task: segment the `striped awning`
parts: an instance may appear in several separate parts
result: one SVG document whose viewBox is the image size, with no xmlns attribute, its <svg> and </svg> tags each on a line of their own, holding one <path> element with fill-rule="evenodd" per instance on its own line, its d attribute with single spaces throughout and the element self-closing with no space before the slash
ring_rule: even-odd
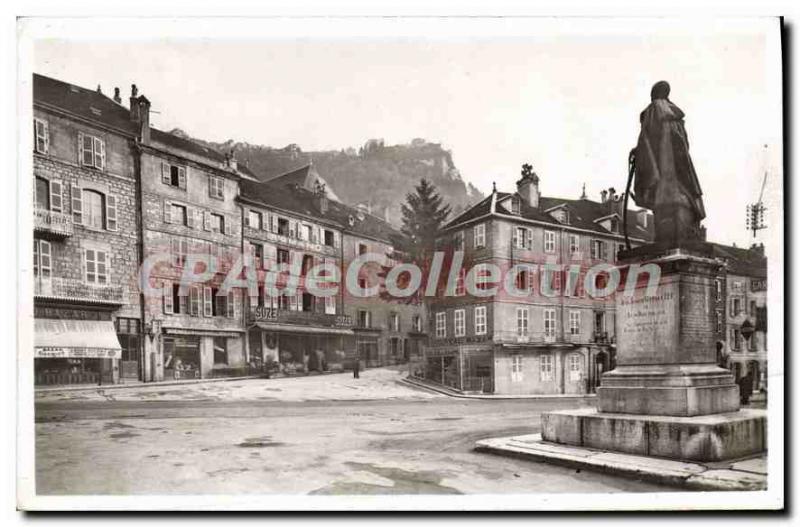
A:
<svg viewBox="0 0 800 527">
<path fill-rule="evenodd" d="M 109 321 L 35 318 L 34 353 L 34 358 L 121 358 L 121 349 L 113 323 Z"/>
</svg>

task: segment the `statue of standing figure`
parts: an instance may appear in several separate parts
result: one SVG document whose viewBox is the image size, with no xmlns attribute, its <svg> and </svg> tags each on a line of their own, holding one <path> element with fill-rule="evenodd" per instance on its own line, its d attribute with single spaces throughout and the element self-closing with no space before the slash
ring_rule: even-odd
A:
<svg viewBox="0 0 800 527">
<path fill-rule="evenodd" d="M 689 152 L 688 138 L 684 125 L 684 112 L 669 100 L 670 86 L 666 81 L 658 81 L 651 90 L 651 103 L 640 115 L 641 128 L 637 145 L 630 153 L 631 173 L 635 178 L 632 196 L 636 204 L 653 211 L 655 228 L 655 242 L 675 246 L 684 241 L 704 241 L 704 234 L 700 224 L 705 215 L 701 188 Z"/>
</svg>

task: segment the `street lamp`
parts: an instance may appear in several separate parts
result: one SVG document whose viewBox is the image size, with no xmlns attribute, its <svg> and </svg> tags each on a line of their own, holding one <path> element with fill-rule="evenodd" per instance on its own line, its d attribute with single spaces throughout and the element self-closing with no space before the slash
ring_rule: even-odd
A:
<svg viewBox="0 0 800 527">
<path fill-rule="evenodd" d="M 750 338 L 755 331 L 753 324 L 751 323 L 749 319 L 745 319 L 745 321 L 741 324 L 740 328 L 740 332 L 745 339 L 745 340 L 749 341 Z"/>
</svg>

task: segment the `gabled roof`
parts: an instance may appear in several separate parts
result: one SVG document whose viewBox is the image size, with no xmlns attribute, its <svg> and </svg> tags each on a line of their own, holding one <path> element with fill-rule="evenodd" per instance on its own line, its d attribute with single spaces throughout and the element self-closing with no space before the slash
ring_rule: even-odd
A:
<svg viewBox="0 0 800 527">
<path fill-rule="evenodd" d="M 296 185 L 311 191 L 315 190 L 315 186 L 318 182 L 325 185 L 326 193 L 330 199 L 340 201 L 338 197 L 333 191 L 328 183 L 322 178 L 314 167 L 312 163 L 308 164 L 288 172 L 269 179 L 268 182 L 275 184 Z"/>
<path fill-rule="evenodd" d="M 80 117 L 114 128 L 127 135 L 137 136 L 139 125 L 131 120 L 129 109 L 100 92 L 84 88 L 39 74 L 33 74 L 33 98 L 35 103 L 41 103 L 58 108 Z M 219 163 L 224 164 L 226 160 L 223 154 L 198 142 L 150 127 L 151 140 L 169 147 Z M 250 177 L 256 177 L 247 167 L 239 162 L 236 170 Z M 147 99 L 141 94 L 140 99 Z"/>
<path fill-rule="evenodd" d="M 547 223 L 557 226 L 568 226 L 605 234 L 617 234 L 612 232 L 594 221 L 608 217 L 614 213 L 609 204 L 597 202 L 586 199 L 575 200 L 542 196 L 538 208 L 529 207 L 524 199 L 520 199 L 520 218 Z M 451 227 L 491 214 L 491 195 L 449 222 L 445 228 Z M 631 237 L 651 240 L 655 237 L 652 222 L 645 229 L 636 222 L 636 211 L 627 211 L 629 233 Z M 511 208 L 505 206 L 504 200 L 517 194 L 496 192 L 497 201 L 496 212 L 511 215 Z M 570 220 L 568 224 L 561 223 L 547 212 L 561 207 L 567 207 L 570 212 Z"/>
<path fill-rule="evenodd" d="M 393 236 L 399 234 L 392 226 L 383 220 L 337 201 L 328 200 L 327 211 L 323 214 L 320 208 L 319 197 L 312 192 L 294 183 L 288 184 L 276 183 L 272 180 L 265 182 L 242 180 L 241 185 L 241 199 L 314 218 L 318 218 L 321 222 L 334 225 L 345 232 L 360 236 L 391 242 Z M 353 225 L 350 225 L 350 218 L 354 218 Z"/>
<path fill-rule="evenodd" d="M 726 261 L 728 265 L 728 273 L 733 274 L 762 278 L 766 278 L 767 274 L 767 259 L 760 250 L 753 248 L 742 248 L 713 243 L 712 244 L 715 256 Z"/>
</svg>

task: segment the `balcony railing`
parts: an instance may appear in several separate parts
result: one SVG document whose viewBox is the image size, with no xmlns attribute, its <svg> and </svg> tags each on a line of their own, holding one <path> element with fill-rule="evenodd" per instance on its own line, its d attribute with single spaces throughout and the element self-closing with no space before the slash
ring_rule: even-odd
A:
<svg viewBox="0 0 800 527">
<path fill-rule="evenodd" d="M 34 208 L 34 230 L 65 237 L 73 235 L 73 224 L 70 215 L 41 208 Z"/>
<path fill-rule="evenodd" d="M 39 298 L 112 305 L 122 305 L 124 301 L 124 291 L 122 286 L 109 284 L 103 285 L 89 284 L 79 280 L 53 277 L 49 278 L 36 278 L 34 285 L 34 296 Z"/>
</svg>

